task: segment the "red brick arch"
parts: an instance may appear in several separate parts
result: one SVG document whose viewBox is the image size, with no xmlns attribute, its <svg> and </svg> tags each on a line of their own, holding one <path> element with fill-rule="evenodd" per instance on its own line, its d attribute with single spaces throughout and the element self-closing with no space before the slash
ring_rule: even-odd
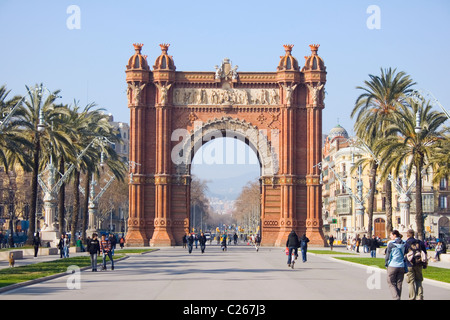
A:
<svg viewBox="0 0 450 320">
<path fill-rule="evenodd" d="M 318 168 L 313 166 L 321 161 L 321 128 L 324 88 L 326 73 L 323 61 L 317 54 L 318 45 L 311 45 L 312 56 L 306 57 L 305 66 L 300 70 L 297 60 L 291 55 L 292 45 L 285 45 L 285 54 L 279 62 L 276 72 L 241 72 L 226 59 L 212 72 L 184 72 L 176 71 L 173 57 L 168 55 L 169 44 L 160 45 L 162 52 L 152 69 L 148 66 L 147 57 L 141 54 L 142 44 L 135 44 L 136 53 L 130 58 L 126 71 L 128 106 L 130 110 L 130 164 L 130 182 L 129 186 L 130 210 L 126 243 L 133 246 L 168 246 L 180 244 L 182 236 L 188 231 L 190 208 L 190 163 L 196 150 L 213 134 L 217 136 L 230 134 L 246 142 L 257 154 L 262 167 L 261 182 L 261 232 L 263 245 L 283 246 L 289 233 L 293 228 L 299 234 L 306 233 L 313 244 L 324 245 L 321 212 L 321 191 Z"/>
</svg>

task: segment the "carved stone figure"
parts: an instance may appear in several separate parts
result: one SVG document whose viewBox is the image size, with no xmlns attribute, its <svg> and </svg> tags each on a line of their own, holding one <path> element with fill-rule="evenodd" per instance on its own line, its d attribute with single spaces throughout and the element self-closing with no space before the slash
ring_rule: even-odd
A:
<svg viewBox="0 0 450 320">
<path fill-rule="evenodd" d="M 288 105 L 290 105 L 292 103 L 293 97 L 293 92 L 297 86 L 297 84 L 296 84 L 292 86 L 284 85 L 283 86 L 286 92 L 286 100 Z"/>
<path fill-rule="evenodd" d="M 141 97 L 142 91 L 146 85 L 146 83 L 138 84 L 140 83 L 130 83 L 129 82 L 127 91 L 128 99 L 129 104 L 133 103 L 134 106 L 138 106 L 139 105 L 141 101 Z M 132 98 L 133 96 L 133 100 L 132 102 Z"/>
<path fill-rule="evenodd" d="M 162 105 L 166 105 L 167 101 L 168 93 L 168 91 L 172 85 L 173 84 L 165 85 L 161 85 L 157 83 L 155 83 L 155 84 L 159 90 L 160 94 L 160 102 Z"/>
<path fill-rule="evenodd" d="M 311 93 L 311 94 L 313 105 L 317 105 L 319 97 L 319 94 L 322 89 L 324 86 L 324 84 L 322 84 L 319 82 L 317 86 L 315 86 L 308 84 L 307 85 L 308 88 Z"/>
</svg>

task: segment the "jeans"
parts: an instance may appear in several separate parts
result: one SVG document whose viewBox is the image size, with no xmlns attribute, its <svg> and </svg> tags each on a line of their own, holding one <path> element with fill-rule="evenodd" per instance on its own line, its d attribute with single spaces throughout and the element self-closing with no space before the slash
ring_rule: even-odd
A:
<svg viewBox="0 0 450 320">
<path fill-rule="evenodd" d="M 201 252 L 204 253 L 206 246 L 205 244 L 200 244 Z"/>
<path fill-rule="evenodd" d="M 376 250 L 372 250 L 370 251 L 371 255 L 372 258 L 376 258 Z"/>
<path fill-rule="evenodd" d="M 93 253 L 95 254 L 90 254 L 90 255 L 92 270 L 97 270 L 97 253 Z"/>
<path fill-rule="evenodd" d="M 302 248 L 301 250 L 302 256 L 302 261 L 305 262 L 307 261 L 307 250 L 306 248 Z"/>
<path fill-rule="evenodd" d="M 289 247 L 289 251 L 287 264 L 291 265 L 292 252 L 294 251 L 296 258 L 298 255 L 298 248 L 296 247 Z"/>
<path fill-rule="evenodd" d="M 188 249 L 189 253 L 191 253 L 193 248 L 193 244 L 192 243 L 188 243 Z"/>
<path fill-rule="evenodd" d="M 103 267 L 106 268 L 106 256 L 108 256 L 111 262 L 111 267 L 114 268 L 114 263 L 112 255 L 112 252 L 110 251 L 106 252 L 104 252 L 103 255 Z"/>
<path fill-rule="evenodd" d="M 64 246 L 63 249 L 63 254 L 64 258 L 68 258 L 69 256 L 69 248 L 68 246 Z"/>
</svg>

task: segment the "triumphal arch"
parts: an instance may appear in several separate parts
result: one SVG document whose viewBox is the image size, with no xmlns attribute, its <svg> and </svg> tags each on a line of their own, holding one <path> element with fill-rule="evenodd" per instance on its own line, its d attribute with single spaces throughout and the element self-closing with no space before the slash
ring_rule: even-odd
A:
<svg viewBox="0 0 450 320">
<path fill-rule="evenodd" d="M 262 245 L 275 246 L 284 246 L 289 232 L 293 229 L 300 235 L 305 233 L 310 239 L 312 244 L 324 245 L 321 212 L 321 188 L 318 169 L 315 165 L 321 161 L 322 111 L 324 107 L 324 87 L 326 80 L 326 70 L 323 60 L 318 54 L 319 45 L 310 45 L 311 52 L 302 67 L 292 53 L 293 45 L 284 45 L 284 54 L 274 64 L 274 71 L 262 72 L 245 72 L 232 65 L 227 58 L 209 72 L 177 71 L 173 57 L 168 54 L 169 44 L 160 44 L 161 52 L 151 68 L 147 61 L 147 56 L 142 54 L 142 44 L 134 44 L 135 54 L 130 58 L 126 67 L 128 106 L 130 110 L 130 152 L 129 216 L 126 243 L 131 246 L 170 246 L 180 244 L 183 235 L 188 231 L 190 214 L 190 163 L 200 146 L 213 138 L 230 137 L 244 141 L 256 152 L 261 166 L 261 227 Z"/>
</svg>

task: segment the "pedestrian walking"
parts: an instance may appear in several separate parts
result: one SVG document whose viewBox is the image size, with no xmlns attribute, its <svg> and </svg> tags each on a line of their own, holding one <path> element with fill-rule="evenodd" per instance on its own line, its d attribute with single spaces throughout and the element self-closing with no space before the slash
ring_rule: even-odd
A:
<svg viewBox="0 0 450 320">
<path fill-rule="evenodd" d="M 69 258 L 70 239 L 69 238 L 67 234 L 65 234 L 63 240 L 63 254 L 64 258 Z"/>
<path fill-rule="evenodd" d="M 380 245 L 375 235 L 372 235 L 372 239 L 370 239 L 369 246 L 370 253 L 372 258 L 376 258 L 376 251 L 380 246 Z"/>
<path fill-rule="evenodd" d="M 361 242 L 361 237 L 360 239 L 359 234 L 357 234 L 355 242 L 356 250 L 357 253 L 359 253 L 359 249 Z"/>
<path fill-rule="evenodd" d="M 187 235 L 185 235 L 187 234 L 183 235 L 182 239 L 183 247 L 183 248 L 187 248 Z"/>
<path fill-rule="evenodd" d="M 95 232 L 92 236 L 92 239 L 88 242 L 87 251 L 89 252 L 90 256 L 92 271 L 93 272 L 97 272 L 97 260 L 98 256 L 100 253 L 100 243 L 98 239 L 98 236 Z"/>
<path fill-rule="evenodd" d="M 310 241 L 309 238 L 306 237 L 306 234 L 302 234 L 304 235 L 300 238 L 300 245 L 302 256 L 302 260 L 304 264 L 307 260 L 307 243 Z"/>
<path fill-rule="evenodd" d="M 85 252 L 85 248 L 84 247 L 80 236 L 79 236 L 76 243 L 76 247 L 79 247 L 80 248 L 80 252 Z"/>
<path fill-rule="evenodd" d="M 330 251 L 331 250 L 333 250 L 334 240 L 334 238 L 332 234 L 329 238 Z"/>
<path fill-rule="evenodd" d="M 103 259 L 102 270 L 107 270 L 106 263 L 106 257 L 108 256 L 111 262 L 111 270 L 114 270 L 114 263 L 112 253 L 112 248 L 111 241 L 104 235 L 102 235 L 102 239 L 100 242 L 100 251 L 101 251 L 103 255 Z"/>
<path fill-rule="evenodd" d="M 221 245 L 222 251 L 227 251 L 227 235 L 225 234 L 223 234 Z"/>
<path fill-rule="evenodd" d="M 238 237 L 236 233 L 235 232 L 233 237 L 234 241 L 234 245 L 237 245 L 238 239 Z"/>
<path fill-rule="evenodd" d="M 289 268 L 291 266 L 292 258 L 292 254 L 294 251 L 295 259 L 297 259 L 298 255 L 298 249 L 300 246 L 299 238 L 294 230 L 292 230 L 288 237 L 286 244 L 286 248 L 288 248 L 288 259 L 287 263 Z"/>
<path fill-rule="evenodd" d="M 261 242 L 261 237 L 258 233 L 255 237 L 255 244 L 256 252 L 260 251 L 259 250 L 259 249 Z"/>
<path fill-rule="evenodd" d="M 414 238 L 415 233 L 413 229 L 409 229 L 406 234 L 407 238 L 405 245 L 405 250 L 407 270 L 406 277 L 409 289 L 409 300 L 423 300 L 423 288 L 422 284 L 423 280 L 423 269 L 427 267 L 426 247 L 424 243 L 418 239 Z"/>
<path fill-rule="evenodd" d="M 434 259 L 437 261 L 440 261 L 440 256 L 443 252 L 443 247 L 442 243 L 438 238 L 437 243 L 437 244 L 435 248 L 435 255 Z"/>
<path fill-rule="evenodd" d="M 405 242 L 401 239 L 402 235 L 397 230 L 393 230 L 390 234 L 391 241 L 387 245 L 385 261 L 385 265 L 387 269 L 387 282 L 393 298 L 395 300 L 400 300 L 401 298 L 402 286 L 404 278 L 406 265 L 404 256 L 405 252 Z"/>
<path fill-rule="evenodd" d="M 63 258 L 64 256 L 64 235 L 62 234 L 59 241 L 58 246 L 59 252 L 60 250 L 60 258 Z"/>
<path fill-rule="evenodd" d="M 186 235 L 187 239 L 187 243 L 188 249 L 189 254 L 191 254 L 193 249 L 194 239 L 193 235 L 192 234 L 188 234 Z"/>
<path fill-rule="evenodd" d="M 206 237 L 202 231 L 201 233 L 198 240 L 199 241 L 202 254 L 204 253 L 206 246 L 206 241 L 207 241 Z"/>
<path fill-rule="evenodd" d="M 199 238 L 198 240 L 198 236 L 199 235 L 195 234 L 194 235 L 195 248 L 198 249 L 198 242 Z"/>
<path fill-rule="evenodd" d="M 109 239 L 111 243 L 111 252 L 114 257 L 114 254 L 117 242 L 117 239 L 114 234 L 110 233 L 109 235 Z"/>
<path fill-rule="evenodd" d="M 41 240 L 39 236 L 39 233 L 35 233 L 34 236 L 33 240 L 34 252 L 34 258 L 37 258 L 38 251 L 40 246 L 41 246 Z"/>
<path fill-rule="evenodd" d="M 362 239 L 361 240 L 361 244 L 363 247 L 363 251 L 364 253 L 368 253 L 369 251 L 369 238 L 368 240 L 365 234 L 364 234 Z"/>
</svg>

